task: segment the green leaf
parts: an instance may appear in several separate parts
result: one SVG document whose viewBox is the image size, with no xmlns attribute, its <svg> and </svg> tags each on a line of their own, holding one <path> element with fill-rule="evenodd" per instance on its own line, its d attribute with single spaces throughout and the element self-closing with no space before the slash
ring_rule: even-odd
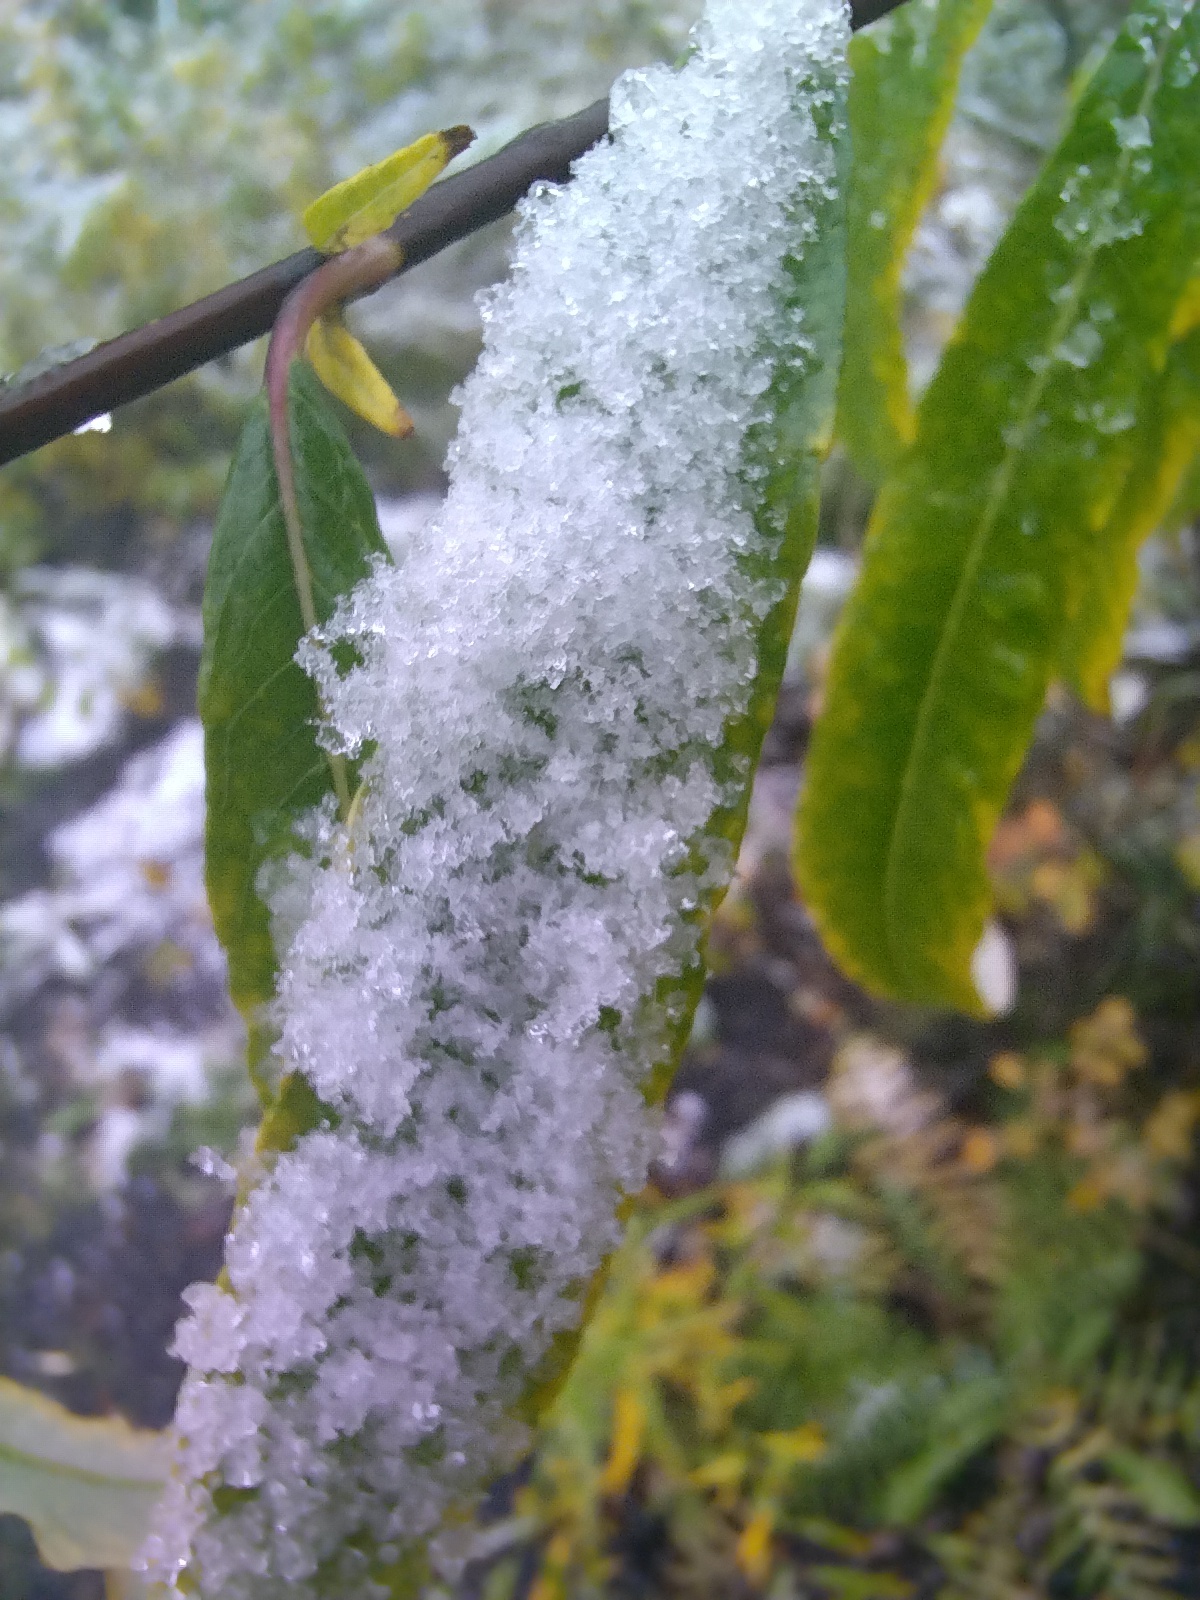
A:
<svg viewBox="0 0 1200 1600">
<path fill-rule="evenodd" d="M 43 1564 L 57 1570 L 128 1567 L 148 1532 L 149 1518 L 166 1482 L 169 1460 L 167 1435 L 133 1429 L 122 1417 L 80 1418 L 41 1394 L 0 1377 L 0 1512 L 18 1515 L 31 1525 Z"/>
<path fill-rule="evenodd" d="M 1177 1526 L 1192 1527 L 1200 1525 L 1200 1495 L 1180 1469 L 1168 1461 L 1145 1455 L 1128 1448 L 1114 1446 L 1105 1453 L 1104 1460 L 1114 1476 L 1120 1480 L 1144 1512 L 1157 1520 Z"/>
<path fill-rule="evenodd" d="M 912 1458 L 889 1474 L 883 1492 L 882 1515 L 885 1522 L 904 1526 L 914 1524 L 923 1516 L 944 1486 L 1003 1431 L 1009 1400 L 1007 1379 L 987 1369 L 952 1387 L 933 1407 L 929 1431 L 929 1442 Z"/>
<path fill-rule="evenodd" d="M 864 571 L 840 626 L 800 811 L 797 867 L 808 901 L 830 950 L 852 976 L 885 994 L 982 1011 L 969 968 L 991 904 L 984 852 L 1062 651 L 1066 622 L 1080 604 L 1086 557 L 1128 472 L 1132 445 L 1117 423 L 1137 407 L 1166 360 L 1172 323 L 1200 248 L 1200 73 L 1200 10 L 1155 0 L 1132 15 L 1082 96 L 1072 126 L 995 250 L 920 408 L 917 440 L 881 492 L 867 537 Z"/>
<path fill-rule="evenodd" d="M 838 1567 L 827 1565 L 806 1566 L 806 1576 L 829 1592 L 833 1600 L 909 1600 L 915 1592 L 914 1583 L 885 1572 L 866 1572 L 849 1567 Z"/>
<path fill-rule="evenodd" d="M 935 189 L 938 172 L 938 155 L 953 108 L 961 62 L 990 10 L 991 0 L 914 0 L 851 40 L 849 114 L 852 154 L 847 216 L 848 240 L 847 314 L 836 431 L 860 473 L 877 484 L 894 465 L 915 432 L 901 325 L 901 268 L 919 218 Z"/>
<path fill-rule="evenodd" d="M 218 934 L 228 956 L 232 996 L 251 1026 L 252 1064 L 262 1048 L 259 1011 L 273 993 L 276 967 L 266 908 L 255 887 L 263 862 L 292 848 L 295 821 L 334 791 L 329 760 L 316 741 L 319 708 L 313 683 L 293 659 L 304 630 L 273 461 L 265 398 L 259 398 L 245 426 L 218 516 L 204 597 L 204 650 L 200 669 L 199 708 L 205 731 L 207 800 L 206 863 L 208 893 Z M 290 436 L 304 545 L 318 620 L 327 620 L 337 600 L 369 572 L 373 559 L 386 555 L 371 492 L 319 382 L 304 362 L 296 361 L 289 375 Z"/>
<path fill-rule="evenodd" d="M 1084 1211 L 1072 1202 L 1079 1176 L 1078 1165 L 1061 1151 L 1046 1149 L 1032 1159 L 1014 1164 L 1005 1182 L 1009 1234 L 1005 1269 L 997 1284 L 991 1313 L 995 1347 L 1007 1369 L 1028 1374 L 1036 1383 L 1072 1385 L 1093 1372 L 1141 1269 L 1137 1218 L 1127 1206 L 1111 1201 Z"/>
<path fill-rule="evenodd" d="M 1171 347 L 1164 370 L 1151 378 L 1132 433 L 1133 462 L 1110 513 L 1082 556 L 1076 603 L 1064 644 L 1063 673 L 1082 699 L 1094 710 L 1108 713 L 1108 681 L 1120 662 L 1123 638 L 1138 580 L 1137 551 L 1144 540 L 1165 518 L 1200 447 L 1200 329 Z"/>
<path fill-rule="evenodd" d="M 843 92 L 834 81 L 813 82 L 809 107 L 836 169 L 834 192 L 813 201 L 814 225 L 801 250 L 786 259 L 782 301 L 798 334 L 794 342 L 778 346 L 760 422 L 749 430 L 743 447 L 742 474 L 758 537 L 755 551 L 743 557 L 745 568 L 779 596 L 755 637 L 756 673 L 746 714 L 727 724 L 718 773 L 735 799 L 712 814 L 705 831 L 727 840 L 735 856 L 745 829 L 753 774 L 773 715 L 794 629 L 800 586 L 817 538 L 821 467 L 831 445 L 845 312 L 846 247 L 845 206 L 849 156 Z M 665 1094 L 682 1055 L 705 980 L 705 965 L 699 960 L 676 978 L 659 985 L 658 1000 L 672 1005 L 676 1022 L 663 1061 L 644 1092 L 652 1104 Z M 709 915 L 710 902 L 696 907 L 697 921 Z"/>
<path fill-rule="evenodd" d="M 1183 474 L 1174 500 L 1164 520 L 1164 529 L 1172 533 L 1177 532 L 1191 522 L 1200 518 L 1200 450 Z"/>
</svg>

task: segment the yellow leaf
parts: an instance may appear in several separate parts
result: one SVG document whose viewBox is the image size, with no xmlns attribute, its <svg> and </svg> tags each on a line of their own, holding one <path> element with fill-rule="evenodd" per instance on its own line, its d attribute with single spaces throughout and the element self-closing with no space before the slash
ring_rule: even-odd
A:
<svg viewBox="0 0 1200 1600">
<path fill-rule="evenodd" d="M 1007 1155 L 1019 1161 L 1030 1160 L 1037 1151 L 1039 1140 L 1038 1131 L 1034 1123 L 1028 1117 L 1010 1121 L 1004 1128 L 1004 1148 Z"/>
<path fill-rule="evenodd" d="M 1024 1061 L 1018 1054 L 1012 1051 L 1004 1051 L 992 1058 L 989 1064 L 989 1074 L 998 1085 L 1012 1092 L 1016 1092 L 1025 1086 L 1027 1079 L 1027 1073 Z"/>
<path fill-rule="evenodd" d="M 1035 867 L 1030 878 L 1030 888 L 1034 897 L 1053 909 L 1064 931 L 1073 936 L 1079 936 L 1087 931 L 1094 919 L 1095 909 L 1094 891 L 1102 879 L 1102 870 L 1096 858 L 1088 852 L 1071 861 L 1044 860 Z"/>
<path fill-rule="evenodd" d="M 848 1556 L 856 1561 L 862 1561 L 870 1557 L 875 1547 L 873 1535 L 847 1528 L 835 1521 L 822 1517 L 809 1516 L 792 1523 L 793 1530 L 811 1542 L 841 1555 Z"/>
<path fill-rule="evenodd" d="M 542 1570 L 530 1594 L 530 1600 L 564 1600 L 566 1593 L 564 1578 L 568 1570 L 573 1552 L 570 1534 L 564 1529 L 553 1534 L 545 1549 L 542 1562 Z"/>
<path fill-rule="evenodd" d="M 994 1168 L 1001 1154 L 1000 1141 L 995 1133 L 983 1127 L 975 1127 L 968 1130 L 964 1136 L 959 1159 L 964 1171 L 974 1175 L 984 1175 Z"/>
<path fill-rule="evenodd" d="M 598 1485 L 601 1495 L 618 1495 L 626 1490 L 638 1463 L 646 1419 L 644 1406 L 639 1396 L 626 1386 L 616 1390 L 610 1453 Z"/>
<path fill-rule="evenodd" d="M 763 1444 L 771 1455 L 778 1461 L 789 1465 L 811 1463 L 820 1459 L 826 1454 L 828 1446 L 824 1430 L 818 1423 L 810 1422 L 785 1432 L 769 1432 L 762 1435 Z"/>
<path fill-rule="evenodd" d="M 327 253 L 337 253 L 358 244 L 388 228 L 398 215 L 416 200 L 439 175 L 448 163 L 474 141 L 472 129 L 462 125 L 425 135 L 412 144 L 332 187 L 308 206 L 301 219 L 312 245 Z"/>
<path fill-rule="evenodd" d="M 736 1451 L 721 1454 L 707 1460 L 689 1474 L 689 1479 L 696 1487 L 719 1489 L 738 1488 L 748 1471 L 748 1464 L 745 1454 Z"/>
<path fill-rule="evenodd" d="M 1152 1155 L 1163 1160 L 1182 1164 L 1190 1158 L 1197 1122 L 1200 1118 L 1200 1094 L 1195 1091 L 1173 1091 L 1164 1095 L 1143 1126 L 1143 1141 Z"/>
<path fill-rule="evenodd" d="M 1097 1210 L 1108 1197 L 1108 1192 L 1100 1174 L 1092 1172 L 1077 1182 L 1067 1195 L 1066 1204 L 1069 1209 L 1080 1214 L 1088 1214 Z"/>
<path fill-rule="evenodd" d="M 306 353 L 315 371 L 327 389 L 367 422 L 392 437 L 408 437 L 414 430 L 414 423 L 360 343 L 337 317 L 327 315 L 313 324 L 306 342 Z"/>
<path fill-rule="evenodd" d="M 738 1565 L 742 1571 L 752 1582 L 759 1583 L 764 1581 L 770 1569 L 771 1541 L 773 1518 L 769 1511 L 762 1509 L 756 1512 L 739 1537 L 735 1552 Z"/>
<path fill-rule="evenodd" d="M 166 1435 L 133 1429 L 122 1417 L 80 1418 L 43 1395 L 0 1377 L 0 1512 L 15 1514 L 30 1523 L 43 1564 L 57 1570 L 127 1567 L 146 1536 L 150 1514 L 162 1491 L 169 1467 Z"/>
<path fill-rule="evenodd" d="M 1148 1059 L 1148 1051 L 1137 1034 L 1134 1008 L 1127 998 L 1119 996 L 1106 997 L 1091 1015 L 1075 1023 L 1070 1030 L 1071 1066 L 1080 1079 L 1100 1087 L 1113 1088 L 1119 1086 L 1128 1072 L 1143 1067 Z"/>
<path fill-rule="evenodd" d="M 711 1260 L 702 1256 L 692 1262 L 669 1268 L 661 1272 L 649 1287 L 645 1309 L 651 1321 L 672 1311 L 683 1311 L 703 1304 L 716 1275 Z"/>
<path fill-rule="evenodd" d="M 1177 863 L 1188 882 L 1194 889 L 1200 889 L 1200 829 L 1183 837 L 1176 846 L 1175 855 Z"/>
<path fill-rule="evenodd" d="M 1171 340 L 1179 340 L 1185 337 L 1200 325 L 1200 275 L 1197 275 L 1190 283 L 1181 297 L 1177 307 L 1170 331 Z"/>
<path fill-rule="evenodd" d="M 1176 340 L 1167 353 L 1164 366 L 1149 382 L 1136 426 L 1130 434 L 1132 457 L 1125 480 L 1092 540 L 1093 558 L 1081 565 L 1082 585 L 1065 641 L 1064 666 L 1068 680 L 1090 708 L 1106 715 L 1109 709 L 1109 679 L 1120 663 L 1123 639 L 1138 579 L 1137 553 L 1144 540 L 1166 517 L 1200 445 L 1200 330 L 1200 283 L 1197 279 L 1182 298 L 1171 333 Z"/>
</svg>

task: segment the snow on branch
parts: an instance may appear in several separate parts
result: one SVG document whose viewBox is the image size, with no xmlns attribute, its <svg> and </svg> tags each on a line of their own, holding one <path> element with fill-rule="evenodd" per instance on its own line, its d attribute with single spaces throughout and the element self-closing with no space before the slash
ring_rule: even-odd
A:
<svg viewBox="0 0 1200 1600">
<path fill-rule="evenodd" d="M 22 456 L 119 407 L 143 397 L 268 332 L 287 294 L 324 260 L 319 252 L 307 248 L 159 319 L 124 334 L 25 383 L 0 390 L 0 466 Z M 570 117 L 533 127 L 491 157 L 438 184 L 388 230 L 404 252 L 401 273 L 510 212 L 533 183 L 566 179 L 572 162 L 605 134 L 608 124 L 608 102 L 603 98 Z M 852 28 L 863 28 L 897 7 L 901 0 L 855 0 L 851 7 Z"/>
<path fill-rule="evenodd" d="M 369 756 L 348 836 L 328 813 L 312 820 L 312 851 L 273 886 L 282 1059 L 305 1075 L 338 1120 L 303 1136 L 252 1188 L 228 1243 L 226 1286 L 194 1286 L 177 1347 L 190 1366 L 178 1409 L 178 1467 L 146 1557 L 170 1581 L 187 1565 L 202 1594 L 227 1600 L 371 1595 L 371 1574 L 430 1539 L 435 1569 L 454 1570 L 453 1513 L 525 1446 L 514 1412 L 555 1335 L 579 1322 L 581 1292 L 617 1239 L 616 1204 L 643 1183 L 655 1132 L 643 1091 L 687 1020 L 699 976 L 702 914 L 732 873 L 733 846 L 712 820 L 740 810 L 751 763 L 728 739 L 752 706 L 763 625 L 785 602 L 784 525 L 755 512 L 766 469 L 752 452 L 780 399 L 832 380 L 795 282 L 806 259 L 837 259 L 817 220 L 834 213 L 849 20 L 839 0 L 712 0 L 685 67 L 628 73 L 612 96 L 613 139 L 582 158 L 571 185 L 537 192 L 524 204 L 512 277 L 485 304 L 485 353 L 464 390 L 447 503 L 390 568 L 380 568 L 302 652 L 330 715 L 330 745 Z"/>
</svg>

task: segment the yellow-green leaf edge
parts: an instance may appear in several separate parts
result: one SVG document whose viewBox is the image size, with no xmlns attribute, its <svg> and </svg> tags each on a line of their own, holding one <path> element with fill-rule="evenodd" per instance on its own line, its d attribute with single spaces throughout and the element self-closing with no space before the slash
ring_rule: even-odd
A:
<svg viewBox="0 0 1200 1600">
<path fill-rule="evenodd" d="M 0 1512 L 18 1515 L 31 1525 L 42 1564 L 62 1572 L 83 1568 L 119 1569 L 129 1566 L 147 1534 L 150 1515 L 166 1481 L 170 1456 L 165 1434 L 135 1429 L 122 1417 L 85 1418 L 76 1415 L 48 1397 L 0 1377 Z"/>
<path fill-rule="evenodd" d="M 847 311 L 835 433 L 858 470 L 873 484 L 881 481 L 913 438 L 914 423 L 901 321 L 903 263 L 920 217 L 937 186 L 940 150 L 953 110 L 962 60 L 988 15 L 993 0 L 908 0 L 907 4 L 852 39 L 849 52 L 852 75 L 847 109 L 852 151 L 847 217 L 848 245 Z"/>
</svg>

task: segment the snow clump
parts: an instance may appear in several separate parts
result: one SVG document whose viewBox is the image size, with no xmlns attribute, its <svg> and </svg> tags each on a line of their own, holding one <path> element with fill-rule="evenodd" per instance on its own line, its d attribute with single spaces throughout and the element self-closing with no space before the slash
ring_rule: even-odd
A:
<svg viewBox="0 0 1200 1600">
<path fill-rule="evenodd" d="M 227 1286 L 194 1286 L 177 1347 L 190 1366 L 177 1413 L 178 1464 L 145 1559 L 169 1583 L 188 1565 L 201 1594 L 228 1600 L 377 1595 L 427 1540 L 435 1569 L 448 1574 L 462 1553 L 446 1522 L 527 1440 L 513 1413 L 556 1335 L 578 1324 L 581 1292 L 617 1239 L 616 1203 L 643 1183 L 655 1136 L 643 1091 L 694 1001 L 702 912 L 730 878 L 733 846 L 708 823 L 743 801 L 750 760 L 724 751 L 728 729 L 750 709 L 763 624 L 786 590 L 774 566 L 783 535 L 755 517 L 746 438 L 770 416 L 784 367 L 791 395 L 821 364 L 791 286 L 836 188 L 835 146 L 843 112 L 847 18 L 840 0 L 712 0 L 684 68 L 627 73 L 612 95 L 612 139 L 581 160 L 574 182 L 526 203 L 511 278 L 485 306 L 486 349 L 464 392 L 448 500 L 390 568 L 380 568 L 301 651 L 329 712 L 331 746 L 370 757 L 348 835 L 327 814 L 312 820 L 313 849 L 271 893 L 281 968 L 276 1014 L 282 1059 L 303 1073 L 335 1115 L 280 1156 L 249 1193 L 227 1245 Z"/>
</svg>

